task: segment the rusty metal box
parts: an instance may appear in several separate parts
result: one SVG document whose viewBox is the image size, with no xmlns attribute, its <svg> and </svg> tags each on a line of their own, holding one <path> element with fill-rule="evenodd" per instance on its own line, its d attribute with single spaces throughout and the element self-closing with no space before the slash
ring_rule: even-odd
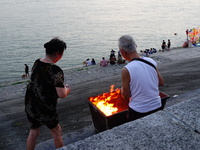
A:
<svg viewBox="0 0 200 150">
<path fill-rule="evenodd" d="M 90 109 L 93 122 L 93 124 L 97 132 L 101 132 L 112 128 L 122 124 L 128 122 L 127 116 L 128 112 L 128 106 L 127 104 L 127 109 L 116 113 L 109 116 L 107 116 L 98 108 L 91 102 L 90 101 L 88 97 L 88 102 Z M 162 105 L 161 109 L 164 109 L 164 107 L 166 103 L 166 100 L 170 97 L 164 93 L 160 92 L 161 102 L 162 100 Z"/>
</svg>

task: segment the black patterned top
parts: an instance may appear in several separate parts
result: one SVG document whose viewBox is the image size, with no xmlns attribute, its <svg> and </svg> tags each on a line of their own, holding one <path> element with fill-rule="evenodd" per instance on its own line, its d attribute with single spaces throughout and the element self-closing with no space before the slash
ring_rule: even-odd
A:
<svg viewBox="0 0 200 150">
<path fill-rule="evenodd" d="M 58 96 L 55 87 L 64 87 L 64 74 L 61 68 L 54 64 L 51 64 L 42 62 L 38 59 L 39 60 L 36 60 L 33 66 L 32 71 L 30 83 L 28 84 L 25 97 L 25 110 L 28 115 L 35 119 L 39 121 L 51 121 L 57 117 L 57 113 L 56 108 Z"/>
</svg>

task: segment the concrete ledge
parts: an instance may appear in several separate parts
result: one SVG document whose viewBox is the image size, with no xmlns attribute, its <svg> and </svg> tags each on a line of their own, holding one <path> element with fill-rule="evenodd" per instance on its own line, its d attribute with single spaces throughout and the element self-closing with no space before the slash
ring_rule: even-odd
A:
<svg viewBox="0 0 200 150">
<path fill-rule="evenodd" d="M 165 111 L 166 111 L 173 117 L 181 122 L 182 122 L 187 126 L 193 130 L 200 133 L 200 100 L 199 98 L 195 98 L 188 101 L 184 101 L 186 102 L 182 103 L 166 108 Z"/>
<path fill-rule="evenodd" d="M 184 101 L 190 100 L 194 98 L 198 98 L 200 95 L 200 88 L 189 92 L 187 92 L 182 94 L 177 96 L 178 97 L 170 97 L 167 101 L 171 103 L 166 103 L 166 107 L 167 107 L 178 104 Z"/>
<path fill-rule="evenodd" d="M 178 104 L 143 118 L 132 122 L 130 122 L 114 128 L 92 136 L 80 141 L 64 146 L 58 150 L 94 149 L 127 149 L 127 150 L 131 149 L 152 150 L 156 149 L 169 150 L 179 150 L 177 149 L 186 150 L 190 149 L 195 150 L 199 150 L 200 146 L 200 97 L 198 96 L 195 98 Z"/>
</svg>

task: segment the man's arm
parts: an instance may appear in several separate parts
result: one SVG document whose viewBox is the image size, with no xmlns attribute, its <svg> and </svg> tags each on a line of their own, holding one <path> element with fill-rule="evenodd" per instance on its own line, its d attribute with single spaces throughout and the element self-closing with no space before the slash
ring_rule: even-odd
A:
<svg viewBox="0 0 200 150">
<path fill-rule="evenodd" d="M 162 76 L 158 70 L 157 68 L 158 79 L 159 81 L 159 86 L 163 86 L 164 84 L 164 80 Z"/>
<path fill-rule="evenodd" d="M 130 87 L 130 75 L 127 69 L 124 67 L 122 70 L 122 84 L 121 93 L 123 98 L 129 101 L 130 96 L 131 98 Z"/>
</svg>

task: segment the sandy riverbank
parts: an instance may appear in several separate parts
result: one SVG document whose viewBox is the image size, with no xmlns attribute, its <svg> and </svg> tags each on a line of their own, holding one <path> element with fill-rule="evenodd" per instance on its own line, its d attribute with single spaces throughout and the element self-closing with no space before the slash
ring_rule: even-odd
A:
<svg viewBox="0 0 200 150">
<path fill-rule="evenodd" d="M 117 88 L 121 86 L 121 68 L 124 66 L 115 65 L 102 68 L 98 66 L 92 67 L 74 68 L 76 69 L 65 70 L 65 81 L 71 85 L 72 90 L 70 94 L 67 98 L 58 100 L 58 112 L 61 125 L 63 129 L 63 133 L 67 137 L 71 136 L 71 141 L 80 140 L 72 134 L 75 133 L 81 135 L 83 130 L 88 129 L 92 135 L 93 133 L 92 118 L 91 120 L 90 111 L 87 102 L 87 98 L 93 96 L 109 91 L 110 85 L 114 84 Z M 161 87 L 160 90 L 170 95 L 171 97 L 200 88 L 200 80 L 199 76 L 200 72 L 200 48 L 188 48 L 184 49 L 174 49 L 169 51 L 152 54 L 151 57 L 158 62 L 158 67 L 165 80 L 165 86 Z M 26 83 L 12 85 L 0 88 L 0 93 L 2 96 L 0 100 L 0 129 L 1 133 L 0 140 L 0 149 L 24 149 L 26 143 L 26 139 L 28 135 L 29 128 L 24 111 L 24 104 L 23 102 Z M 46 128 L 41 128 L 41 135 L 38 140 L 38 144 L 51 138 L 51 136 Z M 169 106 L 176 103 L 169 100 L 166 105 Z"/>
</svg>

